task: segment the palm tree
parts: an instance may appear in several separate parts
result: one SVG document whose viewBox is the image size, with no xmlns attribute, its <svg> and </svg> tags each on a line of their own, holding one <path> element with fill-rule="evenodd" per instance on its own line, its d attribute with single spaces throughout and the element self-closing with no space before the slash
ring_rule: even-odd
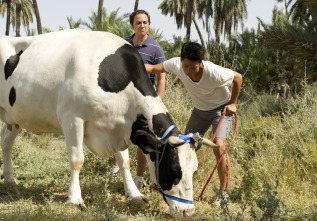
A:
<svg viewBox="0 0 317 221">
<path fill-rule="evenodd" d="M 139 0 L 135 0 L 134 10 L 135 12 L 138 8 L 139 2 Z"/>
<path fill-rule="evenodd" d="M 15 20 L 11 20 L 14 21 L 16 21 L 16 23 L 13 22 L 13 26 L 16 27 L 16 36 L 19 37 L 20 35 L 20 28 L 21 24 L 26 27 L 29 27 L 29 23 L 32 22 L 33 22 L 33 15 L 34 11 L 32 2 L 29 0 L 14 0 L 15 6 L 15 12 L 16 12 L 15 16 Z"/>
<path fill-rule="evenodd" d="M 287 16 L 281 11 L 273 10 L 274 20 L 273 25 L 266 25 L 259 19 L 260 23 L 265 30 L 261 32 L 260 39 L 260 43 L 266 47 L 274 50 L 283 55 L 283 65 L 287 67 L 283 69 L 292 70 L 292 78 L 289 84 L 294 87 L 300 88 L 301 79 L 303 79 L 303 69 L 307 67 L 306 81 L 311 82 L 317 81 L 317 74 L 316 76 L 317 67 L 317 0 L 298 0 L 290 7 L 292 8 Z M 295 6 L 299 9 L 306 8 L 305 13 L 303 13 L 301 18 L 293 19 L 295 14 Z M 291 66 L 291 69 L 288 66 Z"/>
<path fill-rule="evenodd" d="M 37 26 L 38 34 L 42 34 L 42 26 L 41 22 L 40 15 L 38 7 L 37 0 L 33 0 L 33 6 L 36 19 L 37 23 Z"/>
<path fill-rule="evenodd" d="M 82 21 L 83 20 L 79 19 L 76 21 L 74 20 L 72 16 L 71 17 L 67 17 L 67 19 L 69 27 L 66 29 L 74 29 L 79 28 L 82 23 Z M 59 30 L 61 30 L 65 29 L 65 28 L 61 26 L 60 25 Z"/>
<path fill-rule="evenodd" d="M 200 30 L 195 19 L 196 13 L 198 14 L 198 18 L 203 19 L 205 16 L 205 20 L 203 23 L 207 30 L 208 31 L 209 24 L 209 20 L 213 14 L 212 5 L 212 0 L 193 0 L 195 1 L 189 0 L 164 0 L 159 6 L 159 7 L 164 15 L 170 14 L 170 16 L 175 16 L 176 21 L 178 30 L 184 25 L 186 28 L 186 39 L 190 40 L 191 29 L 191 25 L 193 21 L 199 36 L 202 44 L 206 51 L 206 45 Z"/>
<path fill-rule="evenodd" d="M 96 31 L 104 31 L 111 32 L 122 37 L 125 37 L 132 34 L 132 31 L 127 21 L 127 19 L 129 15 L 128 14 L 124 14 L 124 15 L 118 17 L 118 13 L 119 7 L 116 11 L 112 11 L 109 16 L 105 8 L 103 8 L 102 17 L 102 19 L 100 23 L 99 21 L 96 12 L 92 12 L 92 16 L 88 17 L 91 23 L 85 22 L 81 23 L 90 29 Z"/>
<path fill-rule="evenodd" d="M 33 20 L 33 16 L 32 15 L 34 11 L 33 6 L 31 0 L 3 0 L 1 6 L 1 13 L 3 16 L 5 12 L 7 16 L 6 21 L 6 28 L 5 35 L 9 35 L 10 27 L 12 23 L 13 28 L 15 28 L 17 37 L 18 36 L 20 36 L 20 28 L 21 24 L 28 29 L 29 23 L 34 21 Z"/>
<path fill-rule="evenodd" d="M 103 0 L 99 0 L 98 9 L 98 20 L 101 24 L 102 14 L 103 4 Z"/>
<path fill-rule="evenodd" d="M 222 32 L 225 31 L 225 34 L 228 34 L 229 38 L 231 35 L 231 31 L 233 27 L 236 31 L 240 22 L 243 27 L 243 21 L 247 16 L 247 5 L 245 0 L 215 0 L 214 3 L 214 22 L 215 30 L 216 42 L 220 43 L 220 37 Z"/>
<path fill-rule="evenodd" d="M 163 1 L 159 6 L 158 8 L 161 9 L 162 14 L 166 15 L 169 14 L 170 14 L 171 18 L 175 13 L 175 17 L 178 29 L 182 28 L 183 24 L 184 24 L 187 29 L 186 36 L 189 40 L 190 38 L 190 29 L 191 21 L 190 19 L 190 23 L 186 23 L 189 21 L 185 18 L 187 18 L 186 14 L 187 12 L 189 14 L 193 12 L 188 10 L 191 10 L 186 8 L 187 4 L 187 1 L 185 0 L 163 0 Z"/>
<path fill-rule="evenodd" d="M 12 1 L 10 0 L 3 0 L 1 6 L 1 11 L 2 17 L 6 12 L 6 28 L 5 35 L 9 36 L 10 32 L 11 15 L 12 5 Z"/>
<path fill-rule="evenodd" d="M 208 34 L 208 38 L 209 40 L 210 28 L 209 20 L 213 18 L 214 11 L 213 6 L 213 0 L 199 0 L 197 6 L 197 12 L 198 18 L 202 19 L 203 23 L 203 26 L 206 30 Z M 200 33 L 199 29 L 198 28 L 197 31 L 199 35 Z M 194 24 L 195 22 L 194 18 L 195 18 L 194 16 L 193 18 Z"/>
<path fill-rule="evenodd" d="M 317 0 L 297 0 L 291 8 L 299 7 L 299 9 L 306 8 L 305 12 L 302 16 L 302 18 L 298 18 L 294 20 L 290 21 L 287 18 L 283 19 L 282 23 L 278 25 L 274 24 L 271 26 L 265 25 L 263 22 L 261 23 L 265 30 L 261 34 L 261 38 L 264 44 L 268 46 L 272 47 L 276 49 L 286 50 L 290 53 L 304 60 L 316 60 L 317 48 Z M 290 10 L 290 16 L 293 16 L 295 12 L 295 10 Z"/>
<path fill-rule="evenodd" d="M 16 37 L 20 37 L 20 33 L 21 19 L 21 14 L 22 8 L 21 3 L 22 2 L 18 1 L 16 3 Z"/>
<path fill-rule="evenodd" d="M 164 37 L 162 31 L 161 31 L 158 29 L 153 28 L 149 28 L 149 31 L 148 32 L 150 36 L 160 44 L 163 40 Z"/>
</svg>

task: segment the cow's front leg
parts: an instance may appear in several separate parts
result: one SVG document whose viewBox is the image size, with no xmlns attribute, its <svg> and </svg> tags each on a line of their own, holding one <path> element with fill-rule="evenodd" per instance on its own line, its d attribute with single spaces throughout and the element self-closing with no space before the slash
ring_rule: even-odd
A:
<svg viewBox="0 0 317 221">
<path fill-rule="evenodd" d="M 117 152 L 115 155 L 116 160 L 119 166 L 121 175 L 123 179 L 125 191 L 125 195 L 129 197 L 131 201 L 132 200 L 140 200 L 147 201 L 145 197 L 139 191 L 135 184 L 131 175 L 130 170 L 129 156 L 128 149 L 125 149 L 127 150 Z"/>
<path fill-rule="evenodd" d="M 84 161 L 83 146 L 83 134 L 84 136 L 83 120 L 79 118 L 71 119 L 67 119 L 63 121 L 63 129 L 67 148 L 69 163 L 70 163 L 71 173 L 70 186 L 68 192 L 68 197 L 67 204 L 73 204 L 80 207 L 82 209 L 86 208 L 83 200 L 81 194 L 81 190 L 79 180 L 79 174 L 82 167 Z"/>
<path fill-rule="evenodd" d="M 5 183 L 12 183 L 16 184 L 16 181 L 13 175 L 12 159 L 11 157 L 12 149 L 14 141 L 18 134 L 20 130 L 19 126 L 17 125 L 11 125 L 5 124 L 1 131 L 1 143 L 3 158 L 3 172 L 0 178 L 4 178 Z"/>
</svg>

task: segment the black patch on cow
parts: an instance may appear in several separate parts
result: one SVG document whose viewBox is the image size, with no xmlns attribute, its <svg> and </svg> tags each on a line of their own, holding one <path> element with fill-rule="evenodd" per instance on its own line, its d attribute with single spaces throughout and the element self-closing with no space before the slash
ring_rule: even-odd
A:
<svg viewBox="0 0 317 221">
<path fill-rule="evenodd" d="M 157 139 L 151 130 L 149 130 L 148 123 L 147 119 L 142 115 L 137 116 L 137 120 L 133 123 L 132 128 L 130 139 L 133 143 L 139 146 L 145 154 L 147 154 L 154 151 L 156 152 L 160 151 L 160 149 L 162 145 Z"/>
<path fill-rule="evenodd" d="M 22 49 L 18 54 L 11 56 L 8 58 L 5 64 L 4 70 L 5 74 L 5 79 L 7 80 L 12 74 L 17 66 L 19 62 L 20 56 L 23 52 Z"/>
<path fill-rule="evenodd" d="M 115 53 L 106 57 L 99 66 L 98 80 L 98 84 L 104 91 L 117 93 L 125 89 L 130 82 L 132 81 L 135 87 L 145 96 L 149 95 L 150 96 L 156 97 L 157 95 L 149 79 L 145 69 L 144 64 L 141 57 L 139 53 L 135 48 L 128 44 L 126 44 L 121 47 L 117 49 Z"/>
<path fill-rule="evenodd" d="M 180 133 L 176 127 L 162 140 L 158 140 L 151 130 L 149 130 L 148 123 L 147 119 L 143 115 L 139 115 L 136 120 L 132 126 L 132 132 L 130 138 L 132 142 L 140 147 L 145 154 L 150 154 L 151 161 L 155 161 L 158 153 L 162 154 L 161 155 L 160 163 L 158 171 L 159 171 L 159 184 L 163 190 L 170 190 L 172 186 L 178 184 L 182 177 L 182 172 L 181 167 L 179 161 L 178 152 L 177 148 L 175 148 L 168 144 L 167 139 L 169 136 L 174 135 L 176 136 Z M 162 137 L 162 136 L 168 128 L 173 123 L 172 119 L 168 113 L 164 114 L 153 115 L 153 121 L 154 131 L 157 136 Z"/>
<path fill-rule="evenodd" d="M 160 149 L 161 155 L 158 171 L 159 178 L 158 178 L 160 186 L 161 186 L 162 190 L 171 190 L 172 186 L 178 184 L 182 177 L 182 172 L 179 160 L 178 153 L 178 149 L 171 146 L 167 143 L 168 137 L 172 136 L 178 136 L 180 133 L 176 127 L 172 131 L 167 134 L 165 138 L 161 141 L 161 145 Z M 166 114 L 161 113 L 153 116 L 152 119 L 154 131 L 155 135 L 156 134 L 160 137 L 162 137 L 166 130 L 174 123 L 168 111 Z M 150 156 L 151 161 L 155 162 L 158 153 L 152 152 Z"/>
<path fill-rule="evenodd" d="M 168 112 L 166 114 L 162 113 L 156 114 L 158 115 L 153 115 L 152 119 L 154 132 L 157 136 L 162 137 L 166 130 L 169 128 L 171 124 L 174 124 L 173 120 Z M 175 127 L 168 135 L 168 136 L 175 135 L 175 136 L 179 135 L 179 132 L 177 128 Z"/>
<path fill-rule="evenodd" d="M 11 106 L 13 106 L 16 100 L 16 92 L 14 87 L 12 87 L 9 94 L 9 102 Z"/>
<path fill-rule="evenodd" d="M 182 172 L 179 160 L 178 154 L 178 150 L 177 148 L 173 148 L 169 145 L 167 144 L 165 148 L 165 151 L 163 151 L 162 159 L 159 160 L 160 162 L 158 170 L 159 177 L 158 180 L 162 190 L 171 190 L 171 189 L 173 185 L 177 185 L 180 181 L 182 177 Z M 152 156 L 155 153 L 151 153 Z"/>
</svg>

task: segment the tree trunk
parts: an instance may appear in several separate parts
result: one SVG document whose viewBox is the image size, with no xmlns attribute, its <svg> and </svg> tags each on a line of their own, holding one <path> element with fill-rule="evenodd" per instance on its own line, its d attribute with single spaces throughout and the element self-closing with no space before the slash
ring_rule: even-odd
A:
<svg viewBox="0 0 317 221">
<path fill-rule="evenodd" d="M 99 0 L 98 11 L 98 20 L 101 25 L 102 22 L 102 14 L 103 4 L 103 0 Z"/>
<path fill-rule="evenodd" d="M 220 43 L 221 31 L 222 27 L 222 23 L 221 22 L 217 22 L 216 25 L 215 34 L 216 38 L 216 42 L 219 44 Z"/>
<path fill-rule="evenodd" d="M 6 1 L 7 7 L 7 13 L 6 24 L 6 28 L 5 35 L 8 36 L 9 36 L 10 30 L 10 24 L 11 18 L 10 20 L 11 12 L 11 1 L 9 0 Z"/>
<path fill-rule="evenodd" d="M 189 25 L 186 30 L 186 38 L 189 42 L 190 39 L 190 35 L 191 31 L 190 25 Z"/>
<path fill-rule="evenodd" d="M 38 7 L 37 0 L 33 0 L 33 6 L 35 13 L 36 20 L 37 22 L 37 26 L 38 34 L 42 34 L 42 27 L 41 22 L 40 15 Z"/>
<path fill-rule="evenodd" d="M 16 37 L 20 37 L 21 36 L 20 34 L 21 18 L 21 12 L 22 8 L 21 7 L 21 3 L 19 2 L 17 3 L 16 4 Z"/>
<path fill-rule="evenodd" d="M 138 8 L 139 0 L 135 0 L 135 2 L 134 11 L 138 10 Z"/>
<path fill-rule="evenodd" d="M 190 0 L 188 0 L 187 3 L 186 15 L 185 20 L 185 25 L 187 29 L 186 34 L 188 40 L 190 40 L 191 26 L 192 21 L 192 17 L 194 17 L 194 12 L 193 14 L 194 6 L 194 1 Z"/>
<path fill-rule="evenodd" d="M 200 30 L 197 23 L 195 18 L 193 17 L 192 19 L 194 23 L 196 29 L 201 41 L 201 43 L 205 51 L 205 56 L 206 58 L 204 59 L 208 60 L 209 58 L 209 53 L 208 53 L 206 45 L 204 39 Z"/>
</svg>

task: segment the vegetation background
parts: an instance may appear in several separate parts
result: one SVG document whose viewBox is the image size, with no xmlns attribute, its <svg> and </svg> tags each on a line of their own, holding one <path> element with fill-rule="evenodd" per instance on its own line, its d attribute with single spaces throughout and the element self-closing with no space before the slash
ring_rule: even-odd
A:
<svg viewBox="0 0 317 221">
<path fill-rule="evenodd" d="M 163 0 L 161 6 L 162 13 L 169 13 L 178 16 L 180 26 L 188 29 L 190 21 L 195 23 L 195 19 L 205 19 L 206 28 L 215 32 L 215 36 L 226 35 L 226 41 L 221 44 L 221 38 L 201 40 L 206 50 L 206 58 L 217 64 L 234 69 L 243 74 L 244 80 L 238 106 L 239 128 L 234 142 L 229 152 L 232 162 L 232 176 L 229 190 L 232 202 L 218 207 L 213 204 L 219 185 L 218 175 L 213 177 L 204 194 L 202 201 L 195 201 L 196 209 L 194 216 L 184 220 L 317 220 L 317 114 L 317 86 L 316 82 L 317 34 L 317 0 L 277 0 L 284 3 L 286 7 L 282 10 L 273 9 L 272 25 L 264 24 L 260 19 L 258 30 L 246 30 L 242 33 L 231 34 L 236 24 L 243 21 L 246 1 L 224 1 L 216 0 L 174 1 Z M 115 181 L 111 181 L 109 172 L 112 162 L 106 159 L 100 159 L 85 149 L 85 161 L 80 178 L 83 196 L 88 209 L 84 212 L 65 206 L 67 191 L 70 179 L 69 165 L 63 135 L 56 134 L 36 135 L 24 130 L 16 140 L 13 152 L 14 167 L 18 185 L 9 186 L 0 181 L 0 220 L 175 220 L 168 213 L 168 208 L 159 194 L 151 189 L 152 184 L 148 172 L 145 176 L 146 182 L 140 191 L 150 199 L 150 204 L 133 204 L 125 197 L 121 178 Z M 126 15 L 118 15 L 118 10 L 107 13 L 102 0 L 100 8 L 90 16 L 89 21 L 76 20 L 68 16 L 69 28 L 82 28 L 112 32 L 122 37 L 132 34 Z M 21 24 L 27 28 L 33 14 L 37 17 L 38 30 L 28 30 L 28 36 L 51 31 L 47 28 L 42 28 L 35 0 L 0 0 L 0 13 L 7 16 L 9 26 L 13 25 L 18 37 Z M 172 75 L 168 74 L 164 102 L 180 130 L 184 130 L 193 105 L 181 82 Z M 174 36 L 173 42 L 164 41 L 164 35 L 157 30 L 151 29 L 149 34 L 163 46 L 167 58 L 179 56 L 181 45 L 191 36 Z M 213 155 L 210 151 L 194 175 L 195 199 L 199 196 L 203 186 L 216 163 Z M 136 156 L 136 147 L 130 146 L 131 173 L 135 176 Z M 197 152 L 198 159 L 203 153 L 204 148 Z M 207 138 L 212 138 L 211 129 L 206 134 Z M 4 161 L 0 157 L 0 171 Z M 214 29 L 209 28 L 212 20 Z M 139 1 L 135 1 L 136 9 Z"/>
</svg>

